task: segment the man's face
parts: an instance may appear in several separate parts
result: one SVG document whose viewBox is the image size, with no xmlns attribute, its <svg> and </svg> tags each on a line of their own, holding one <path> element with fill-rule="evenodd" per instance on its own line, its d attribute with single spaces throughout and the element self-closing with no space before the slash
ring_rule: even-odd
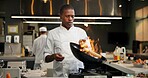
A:
<svg viewBox="0 0 148 78">
<path fill-rule="evenodd" d="M 61 20 L 62 22 L 62 26 L 66 27 L 68 30 L 73 24 L 75 13 L 73 9 L 67 9 L 65 10 L 64 10 L 63 14 L 60 15 Z"/>
</svg>

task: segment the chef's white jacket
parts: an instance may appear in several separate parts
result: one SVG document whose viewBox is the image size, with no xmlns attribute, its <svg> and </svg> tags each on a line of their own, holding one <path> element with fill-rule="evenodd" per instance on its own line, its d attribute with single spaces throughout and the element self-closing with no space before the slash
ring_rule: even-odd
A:
<svg viewBox="0 0 148 78">
<path fill-rule="evenodd" d="M 32 52 L 35 56 L 35 63 L 41 63 L 41 62 L 43 59 L 44 48 L 46 41 L 47 35 L 43 34 L 41 35 L 37 38 L 34 40 L 33 45 Z"/>
<path fill-rule="evenodd" d="M 74 73 L 78 72 L 79 67 L 80 68 L 84 68 L 84 66 L 82 62 L 77 59 L 76 58 L 73 54 L 70 48 L 70 42 L 73 42 L 78 44 L 80 39 L 86 39 L 87 37 L 87 36 L 86 32 L 82 29 L 81 28 L 72 26 L 68 31 L 65 27 L 61 26 L 59 27 L 58 27 L 54 29 L 53 29 L 48 32 L 47 41 L 44 51 L 44 58 L 48 55 L 50 55 L 58 52 L 62 54 L 65 57 L 64 60 L 59 62 L 60 61 L 55 61 L 54 59 L 53 64 L 53 76 L 59 77 L 68 76 L 69 73 Z"/>
</svg>

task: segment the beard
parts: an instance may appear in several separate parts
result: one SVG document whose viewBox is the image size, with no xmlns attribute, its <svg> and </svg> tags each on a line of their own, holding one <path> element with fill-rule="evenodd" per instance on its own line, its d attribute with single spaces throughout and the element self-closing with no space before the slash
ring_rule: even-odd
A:
<svg viewBox="0 0 148 78">
<path fill-rule="evenodd" d="M 69 29 L 69 28 L 73 26 L 73 22 L 68 22 L 66 23 L 62 23 L 62 27 L 63 25 L 64 27 Z"/>
<path fill-rule="evenodd" d="M 71 27 L 73 24 L 73 22 L 66 22 L 68 23 L 63 23 L 64 26 Z"/>
</svg>

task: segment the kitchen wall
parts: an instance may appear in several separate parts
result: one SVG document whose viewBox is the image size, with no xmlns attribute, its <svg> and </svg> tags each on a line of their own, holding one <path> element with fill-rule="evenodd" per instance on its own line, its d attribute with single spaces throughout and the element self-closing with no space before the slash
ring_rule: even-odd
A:
<svg viewBox="0 0 148 78">
<path fill-rule="evenodd" d="M 126 32 L 128 32 L 130 36 L 128 37 L 130 37 L 129 40 L 130 43 L 129 44 L 127 47 L 130 49 L 132 49 L 133 42 L 132 44 L 133 40 L 136 40 L 136 36 L 135 38 L 136 34 L 136 26 L 137 24 L 135 16 L 136 16 L 135 13 L 137 12 L 135 11 L 144 7 L 148 6 L 148 0 L 131 0 L 129 10 L 130 8 L 129 13 L 129 17 L 130 15 L 129 19 L 125 20 L 125 24 L 126 28 L 125 27 Z M 148 13 L 147 14 L 148 16 Z"/>
<path fill-rule="evenodd" d="M 15 36 L 13 35 L 19 35 L 20 37 L 20 42 L 22 42 L 22 40 L 21 36 L 22 32 L 21 33 L 22 29 L 22 21 L 19 19 L 11 19 L 11 15 L 18 14 L 20 14 L 20 0 L 1 0 L 0 3 L 0 18 L 3 18 L 4 22 L 3 20 L 4 26 L 4 32 L 5 30 L 4 34 L 5 36 L 8 35 L 8 30 L 8 26 L 13 25 L 17 25 L 18 27 L 18 33 L 9 33 L 9 35 Z"/>
<path fill-rule="evenodd" d="M 75 8 L 76 14 L 77 15 L 98 15 L 96 16 L 101 15 L 105 15 L 109 16 L 114 15 L 119 16 L 120 13 L 119 12 L 117 2 L 122 1 L 120 0 L 69 0 L 69 3 L 68 0 L 50 0 L 52 1 L 47 0 L 46 4 L 45 2 L 44 4 L 43 0 L 35 0 L 33 3 L 32 0 L 21 0 L 21 13 L 24 15 L 59 15 L 59 10 L 62 5 L 68 3 L 66 4 L 70 4 Z M 51 3 L 53 4 L 50 4 Z"/>
</svg>

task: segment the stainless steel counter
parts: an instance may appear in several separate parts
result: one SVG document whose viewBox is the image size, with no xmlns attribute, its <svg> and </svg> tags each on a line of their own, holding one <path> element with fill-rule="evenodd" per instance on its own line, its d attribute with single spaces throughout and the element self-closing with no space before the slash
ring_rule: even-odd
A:
<svg viewBox="0 0 148 78">
<path fill-rule="evenodd" d="M 28 61 L 34 61 L 36 59 L 33 57 L 26 57 L 14 56 L 0 56 L 0 59 L 3 59 L 5 61 L 21 61 L 25 60 Z"/>
<path fill-rule="evenodd" d="M 115 63 L 111 62 L 113 63 L 107 62 L 105 62 L 103 63 L 109 66 L 111 66 L 111 67 L 126 73 L 129 74 L 136 75 L 140 73 L 148 74 L 148 68 L 140 67 L 142 68 L 134 67 L 132 63 L 128 64 L 130 63 L 118 63 L 120 62 Z"/>
<path fill-rule="evenodd" d="M 8 63 L 11 62 L 17 62 L 22 61 L 26 61 L 26 67 L 30 69 L 34 69 L 33 68 L 35 57 L 26 57 L 12 56 L 0 56 L 0 61 L 1 59 L 4 60 L 4 66 L 2 67 L 7 68 L 8 67 Z"/>
<path fill-rule="evenodd" d="M 132 62 L 134 61 L 129 61 L 129 63 L 124 63 L 120 61 L 116 62 L 112 62 L 113 60 L 113 56 L 114 55 L 110 54 L 105 55 L 108 57 L 106 57 L 108 61 L 104 62 L 102 62 L 106 65 L 121 71 L 128 74 L 136 75 L 140 73 L 143 73 L 148 74 L 148 68 L 146 67 L 140 67 L 142 68 L 138 67 L 135 67 Z M 142 54 L 146 56 L 148 55 L 146 54 Z M 128 62 L 128 61 L 127 60 L 127 62 Z"/>
</svg>

